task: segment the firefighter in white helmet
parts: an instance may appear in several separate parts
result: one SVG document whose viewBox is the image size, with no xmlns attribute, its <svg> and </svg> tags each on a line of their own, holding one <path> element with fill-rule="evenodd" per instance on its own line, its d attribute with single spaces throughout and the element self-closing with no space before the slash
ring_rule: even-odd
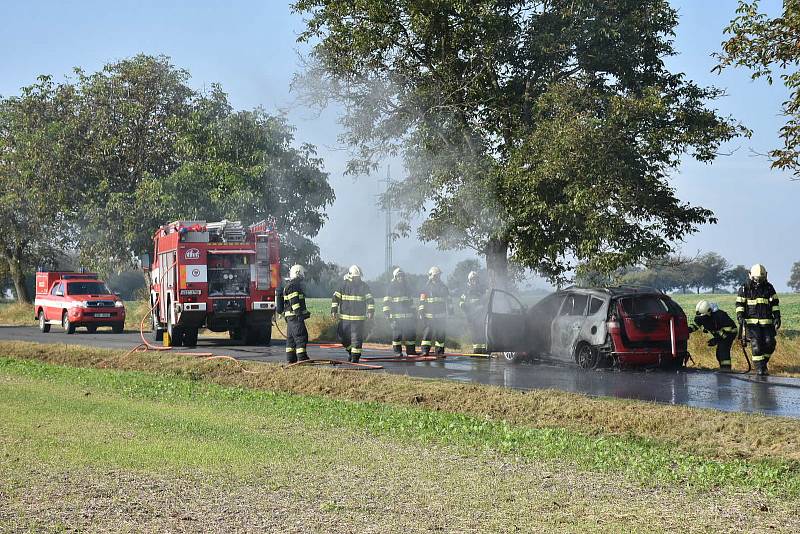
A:
<svg viewBox="0 0 800 534">
<path fill-rule="evenodd" d="M 331 315 L 340 320 L 336 331 L 340 341 L 345 348 L 349 355 L 348 361 L 356 363 L 360 360 L 365 333 L 365 324 L 368 319 L 372 319 L 374 315 L 374 299 L 367 284 L 362 279 L 362 272 L 359 266 L 352 265 L 345 276 L 342 285 L 333 295 L 331 310 Z"/>
<path fill-rule="evenodd" d="M 390 322 L 393 337 L 392 346 L 395 354 L 402 355 L 403 346 L 405 348 L 407 357 L 417 355 L 415 346 L 416 332 L 416 317 L 413 298 L 405 273 L 401 268 L 395 268 L 392 274 L 392 279 L 388 286 L 387 293 L 383 301 L 383 311 L 386 318 Z"/>
<path fill-rule="evenodd" d="M 468 274 L 467 281 L 467 285 L 464 293 L 460 296 L 459 306 L 464 313 L 470 327 L 472 340 L 472 352 L 478 354 L 485 354 L 487 350 L 485 335 L 486 299 L 486 289 L 480 282 L 479 276 L 476 271 L 472 271 Z"/>
<path fill-rule="evenodd" d="M 448 288 L 441 280 L 441 269 L 437 266 L 432 266 L 428 273 L 428 281 L 420 297 L 418 311 L 424 325 L 423 334 L 421 345 L 423 355 L 428 355 L 433 347 L 437 356 L 444 357 L 446 318 L 448 314 L 450 305 L 449 300 L 450 296 Z"/>
<path fill-rule="evenodd" d="M 304 268 L 300 265 L 291 266 L 288 283 L 284 287 L 276 303 L 277 313 L 283 315 L 286 321 L 287 328 L 286 335 L 286 358 L 288 363 L 308 360 L 307 351 L 308 333 L 305 322 L 311 315 L 306 307 L 304 291 Z"/>
<path fill-rule="evenodd" d="M 708 346 L 715 346 L 717 359 L 721 370 L 731 370 L 731 348 L 736 338 L 737 330 L 736 325 L 727 313 L 720 309 L 715 303 L 702 300 L 696 304 L 696 311 L 693 324 L 688 325 L 690 332 L 701 330 L 713 336 L 707 341 Z"/>
<path fill-rule="evenodd" d="M 768 362 L 776 347 L 776 331 L 781 327 L 781 319 L 779 301 L 774 288 L 767 278 L 767 270 L 762 264 L 754 264 L 751 269 L 749 279 L 739 290 L 736 302 L 736 313 L 742 332 L 751 345 L 752 359 L 760 376 L 766 376 L 768 372 Z"/>
</svg>

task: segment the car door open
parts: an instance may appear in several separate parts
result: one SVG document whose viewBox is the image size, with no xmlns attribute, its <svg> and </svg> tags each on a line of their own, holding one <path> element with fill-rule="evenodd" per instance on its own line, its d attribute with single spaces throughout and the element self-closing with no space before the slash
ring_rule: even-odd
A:
<svg viewBox="0 0 800 534">
<path fill-rule="evenodd" d="M 490 352 L 525 352 L 529 349 L 528 340 L 527 310 L 515 296 L 502 290 L 494 289 L 490 296 L 486 320 L 487 347 Z"/>
</svg>

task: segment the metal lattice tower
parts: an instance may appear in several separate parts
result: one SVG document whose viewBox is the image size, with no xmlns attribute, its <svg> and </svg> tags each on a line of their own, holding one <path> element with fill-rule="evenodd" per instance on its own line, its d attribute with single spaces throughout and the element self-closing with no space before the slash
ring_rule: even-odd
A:
<svg viewBox="0 0 800 534">
<path fill-rule="evenodd" d="M 393 243 L 392 220 L 392 209 L 390 195 L 391 183 L 390 166 L 387 164 L 387 173 L 386 177 L 383 181 L 385 184 L 383 206 L 383 210 L 385 214 L 385 272 L 389 277 L 393 266 Z"/>
</svg>

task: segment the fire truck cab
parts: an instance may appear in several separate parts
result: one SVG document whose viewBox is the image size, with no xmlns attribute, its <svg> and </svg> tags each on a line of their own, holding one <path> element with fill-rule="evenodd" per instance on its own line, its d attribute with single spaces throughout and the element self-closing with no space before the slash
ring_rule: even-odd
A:
<svg viewBox="0 0 800 534">
<path fill-rule="evenodd" d="M 149 255 L 142 258 L 142 267 L 151 274 L 150 298 L 152 323 L 155 339 L 171 346 L 196 346 L 199 328 L 206 328 L 215 332 L 228 331 L 231 338 L 250 344 L 270 344 L 272 320 L 276 308 L 275 292 L 279 282 L 279 242 L 277 234 L 265 220 L 245 228 L 240 221 L 223 221 L 212 223 L 201 221 L 176 221 L 160 227 L 154 236 L 154 254 L 151 265 Z"/>
</svg>

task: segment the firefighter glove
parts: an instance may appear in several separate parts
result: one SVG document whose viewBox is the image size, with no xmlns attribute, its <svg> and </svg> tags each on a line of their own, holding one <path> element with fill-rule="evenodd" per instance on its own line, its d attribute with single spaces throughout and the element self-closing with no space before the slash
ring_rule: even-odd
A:
<svg viewBox="0 0 800 534">
<path fill-rule="evenodd" d="M 710 347 L 716 346 L 717 345 L 719 340 L 715 337 L 712 337 L 712 338 L 708 340 L 707 345 Z"/>
<path fill-rule="evenodd" d="M 774 326 L 776 330 L 780 329 L 781 325 L 781 320 L 780 316 L 778 316 L 774 318 Z"/>
</svg>

